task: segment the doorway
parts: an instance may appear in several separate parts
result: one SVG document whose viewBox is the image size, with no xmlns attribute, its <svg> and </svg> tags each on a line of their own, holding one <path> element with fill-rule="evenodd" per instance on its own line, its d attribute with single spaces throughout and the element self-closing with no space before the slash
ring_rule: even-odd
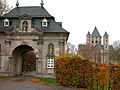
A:
<svg viewBox="0 0 120 90">
<path fill-rule="evenodd" d="M 33 71 L 36 71 L 36 55 L 33 48 L 28 45 L 21 45 L 17 46 L 13 51 L 12 56 L 12 61 L 11 70 L 14 76 L 15 75 L 20 75 L 29 73 Z"/>
</svg>

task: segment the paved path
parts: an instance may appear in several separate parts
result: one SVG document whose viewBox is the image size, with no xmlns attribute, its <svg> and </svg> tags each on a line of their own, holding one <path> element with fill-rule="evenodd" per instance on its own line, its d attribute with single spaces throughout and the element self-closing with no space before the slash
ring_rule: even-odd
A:
<svg viewBox="0 0 120 90">
<path fill-rule="evenodd" d="M 26 78 L 22 77 L 17 77 L 15 78 L 10 78 L 0 79 L 0 90 L 72 90 L 74 89 L 59 87 L 55 86 L 51 86 L 43 85 L 37 83 L 31 82 L 31 77 Z"/>
</svg>

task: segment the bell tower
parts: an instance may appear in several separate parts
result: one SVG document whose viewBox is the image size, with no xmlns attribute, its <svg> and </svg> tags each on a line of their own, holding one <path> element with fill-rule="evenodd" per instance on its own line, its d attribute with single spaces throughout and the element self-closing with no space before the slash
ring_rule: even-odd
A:
<svg viewBox="0 0 120 90">
<path fill-rule="evenodd" d="M 106 31 L 105 34 L 103 36 L 103 42 L 104 50 L 109 50 L 109 40 L 108 36 L 109 36 Z"/>
</svg>

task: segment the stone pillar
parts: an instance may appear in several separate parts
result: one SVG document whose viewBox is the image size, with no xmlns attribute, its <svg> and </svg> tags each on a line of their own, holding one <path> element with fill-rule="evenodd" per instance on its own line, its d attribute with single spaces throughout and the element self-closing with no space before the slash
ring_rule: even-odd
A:
<svg viewBox="0 0 120 90">
<path fill-rule="evenodd" d="M 42 51 L 43 39 L 39 39 L 37 40 L 38 48 L 38 57 L 36 63 L 36 70 L 37 72 L 35 73 L 40 74 L 42 75 L 43 70 L 42 72 Z"/>
<path fill-rule="evenodd" d="M 65 45 L 64 39 L 60 39 L 59 42 L 59 55 L 63 55 L 65 52 L 65 48 L 64 43 Z"/>
</svg>

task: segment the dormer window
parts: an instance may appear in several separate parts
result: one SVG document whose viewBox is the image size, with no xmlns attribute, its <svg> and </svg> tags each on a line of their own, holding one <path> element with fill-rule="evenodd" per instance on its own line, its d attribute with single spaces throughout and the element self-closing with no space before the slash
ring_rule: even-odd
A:
<svg viewBox="0 0 120 90">
<path fill-rule="evenodd" d="M 7 18 L 3 20 L 3 25 L 5 26 L 9 26 L 9 20 Z"/>
<path fill-rule="evenodd" d="M 48 20 L 44 18 L 42 21 L 42 27 L 47 27 L 48 25 Z"/>
</svg>

